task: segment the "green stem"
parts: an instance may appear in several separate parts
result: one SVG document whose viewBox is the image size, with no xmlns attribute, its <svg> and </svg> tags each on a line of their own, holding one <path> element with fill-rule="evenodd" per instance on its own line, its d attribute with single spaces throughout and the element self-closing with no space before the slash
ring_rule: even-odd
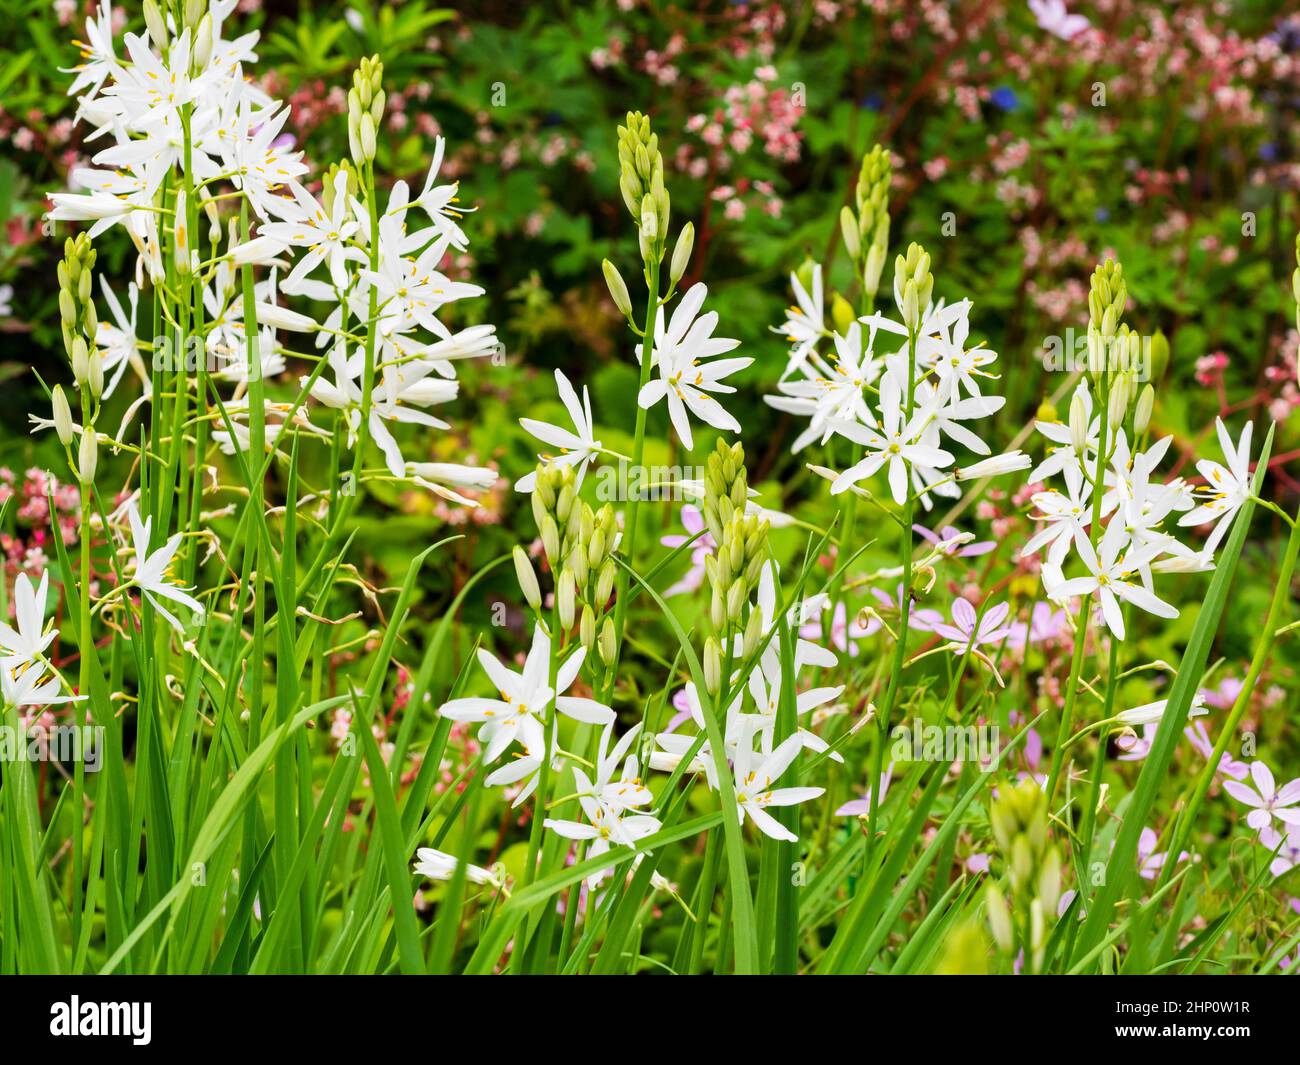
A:
<svg viewBox="0 0 1300 1065">
<path fill-rule="evenodd" d="M 638 393 L 649 383 L 655 331 L 659 305 L 660 262 L 653 258 L 647 269 L 648 290 Z M 615 651 L 607 669 L 602 687 L 602 700 L 609 703 L 615 685 L 623 641 L 627 603 L 627 574 L 621 567 L 616 577 L 616 595 L 614 611 Z M 622 553 L 629 566 L 635 566 L 635 553 L 638 536 L 640 492 L 630 494 L 626 515 Z M 631 471 L 639 471 L 643 463 L 646 425 L 648 412 L 638 400 Z"/>
</svg>

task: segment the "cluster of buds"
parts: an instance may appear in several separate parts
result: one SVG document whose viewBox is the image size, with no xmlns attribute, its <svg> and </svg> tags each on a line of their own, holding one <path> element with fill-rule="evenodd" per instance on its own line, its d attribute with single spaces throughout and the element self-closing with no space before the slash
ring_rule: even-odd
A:
<svg viewBox="0 0 1300 1065">
<path fill-rule="evenodd" d="M 95 433 L 90 427 L 94 417 L 94 408 L 102 392 L 104 383 L 102 355 L 95 343 L 98 327 L 98 320 L 93 298 L 93 270 L 97 254 L 86 233 L 65 240 L 64 255 L 57 268 L 62 336 L 80 394 L 83 419 L 88 428 L 82 433 L 78 459 L 78 476 L 83 485 L 93 481 L 97 463 L 97 446 Z M 52 415 L 59 438 L 66 448 L 71 446 L 75 430 L 70 407 L 61 387 L 55 387 L 52 396 Z"/>
<path fill-rule="evenodd" d="M 747 624 L 744 615 L 751 591 L 756 588 L 768 554 L 769 521 L 747 512 L 748 487 L 743 448 L 739 442 L 729 446 L 720 439 L 706 461 L 702 510 L 705 523 L 717 546 L 716 553 L 705 558 L 706 575 L 711 591 L 710 621 L 715 632 L 705 643 L 705 677 L 711 692 L 716 693 L 720 686 L 722 649 L 729 631 L 743 628 L 741 654 L 749 655 L 762 637 L 762 617 L 757 611 L 751 612 Z"/>
<path fill-rule="evenodd" d="M 59 305 L 63 340 L 78 386 L 90 385 L 95 396 L 94 381 L 96 376 L 102 389 L 102 365 L 96 370 L 99 360 L 96 353 L 95 340 L 98 329 L 98 320 L 93 298 L 93 269 L 97 254 L 86 233 L 65 240 L 63 259 L 58 263 Z"/>
<path fill-rule="evenodd" d="M 1036 969 L 1040 969 L 1047 936 L 1048 917 L 1055 914 L 1060 898 L 1061 863 L 1059 853 L 1048 837 L 1047 796 L 1035 780 L 1027 779 L 1013 788 L 1004 788 L 989 810 L 994 837 L 1006 865 L 1011 891 L 1010 905 L 999 884 L 990 881 L 985 893 L 986 908 L 993 937 L 1002 951 L 1009 954 L 1014 950 L 1018 935 Z"/>
<path fill-rule="evenodd" d="M 864 295 L 873 301 L 878 291 L 889 242 L 890 221 L 888 199 L 892 170 L 888 151 L 877 143 L 863 158 L 855 192 L 855 210 L 846 205 L 841 210 L 840 221 L 844 243 L 859 271 Z"/>
<path fill-rule="evenodd" d="M 353 75 L 353 84 L 348 93 L 348 133 L 350 153 L 353 161 L 359 166 L 373 162 L 376 154 L 377 135 L 384 113 L 386 95 L 382 87 L 383 65 L 378 56 L 362 59 L 358 68 Z"/>
<path fill-rule="evenodd" d="M 577 623 L 581 642 L 589 652 L 596 645 L 603 662 L 612 663 L 617 643 L 611 617 L 606 616 L 598 631 L 598 616 L 604 612 L 613 592 L 618 567 L 613 555 L 620 534 L 612 505 L 606 504 L 597 511 L 578 497 L 574 469 L 543 464 L 538 470 L 532 504 L 547 560 L 556 577 L 555 600 L 560 627 L 567 632 Z M 514 555 L 517 574 L 526 599 L 536 610 L 542 601 L 536 578 L 524 553 L 517 548 Z"/>
<path fill-rule="evenodd" d="M 933 291 L 933 277 L 930 271 L 930 255 L 918 244 L 914 242 L 909 245 L 906 256 L 897 256 L 895 264 L 895 283 L 903 319 L 909 331 L 914 334 L 918 331 L 922 315 L 930 303 Z"/>
<path fill-rule="evenodd" d="M 346 176 L 346 192 L 349 197 L 354 197 L 358 194 L 359 186 L 357 172 L 346 160 L 330 164 L 326 170 L 322 180 L 321 198 L 325 212 L 329 217 L 333 215 L 334 204 L 338 174 L 342 171 Z"/>
<path fill-rule="evenodd" d="M 668 230 L 670 202 L 664 182 L 664 167 L 657 136 L 651 130 L 649 117 L 638 112 L 629 112 L 626 117 L 626 124 L 618 128 L 618 153 L 620 164 L 620 188 L 625 204 L 638 226 L 642 258 L 645 263 L 661 261 Z"/>
<path fill-rule="evenodd" d="M 1127 302 L 1127 291 L 1120 264 L 1109 258 L 1095 268 L 1090 278 L 1088 341 L 1088 366 L 1100 393 L 1104 395 L 1111 379 L 1111 371 L 1119 367 L 1136 365 L 1136 360 L 1131 360 L 1129 346 L 1137 338 L 1125 328 L 1121 330 L 1121 321 Z"/>
</svg>

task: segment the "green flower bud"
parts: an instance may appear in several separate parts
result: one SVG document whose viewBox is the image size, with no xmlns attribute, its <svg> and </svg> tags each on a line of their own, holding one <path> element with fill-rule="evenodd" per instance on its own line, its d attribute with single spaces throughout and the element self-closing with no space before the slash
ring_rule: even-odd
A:
<svg viewBox="0 0 1300 1065">
<path fill-rule="evenodd" d="M 611 618 L 606 617 L 599 633 L 597 645 L 599 654 L 602 661 L 607 667 L 614 663 L 617 652 L 617 645 L 615 629 Z"/>
<path fill-rule="evenodd" d="M 705 640 L 703 668 L 706 689 L 710 695 L 717 695 L 721 688 L 722 674 L 722 664 L 721 647 L 716 637 L 710 636 Z"/>
<path fill-rule="evenodd" d="M 618 310 L 626 317 L 630 319 L 632 315 L 632 305 L 627 287 L 616 267 L 608 258 L 602 261 L 602 269 L 609 292 Z"/>
<path fill-rule="evenodd" d="M 512 554 L 517 580 L 524 598 L 534 610 L 540 609 L 542 600 L 538 580 L 533 567 L 527 555 L 521 547 L 517 545 L 513 549 Z"/>
<path fill-rule="evenodd" d="M 841 208 L 840 219 L 841 232 L 846 251 L 852 260 L 857 261 L 861 255 L 861 242 L 858 229 L 858 223 L 852 210 L 847 204 Z"/>
<path fill-rule="evenodd" d="M 1140 436 L 1146 432 L 1152 415 L 1155 395 L 1154 388 L 1148 382 L 1143 388 L 1139 396 L 1134 413 L 1134 431 L 1136 435 Z"/>
<path fill-rule="evenodd" d="M 576 579 L 571 569 L 565 567 L 561 572 L 556 591 L 556 603 L 560 624 L 565 631 L 572 627 L 576 618 L 577 600 Z"/>
<path fill-rule="evenodd" d="M 836 332 L 843 336 L 847 334 L 849 329 L 856 320 L 856 315 L 852 306 L 840 293 L 836 292 L 832 297 L 831 315 Z"/>
<path fill-rule="evenodd" d="M 693 223 L 687 222 L 680 234 L 674 250 L 670 265 L 670 283 L 675 285 L 685 273 L 693 250 L 694 240 L 694 230 Z"/>
<path fill-rule="evenodd" d="M 169 39 L 164 18 L 155 0 L 144 0 L 143 7 L 143 15 L 147 31 L 152 42 L 165 54 Z"/>
<path fill-rule="evenodd" d="M 1015 944 L 1013 926 L 1009 909 L 1005 897 L 996 884 L 990 881 L 985 888 L 985 905 L 991 933 L 995 942 L 1001 951 L 1008 954 L 1012 952 Z"/>
<path fill-rule="evenodd" d="M 615 561 L 611 558 L 605 561 L 598 573 L 594 598 L 597 605 L 603 607 L 609 600 L 613 590 L 617 569 Z"/>
<path fill-rule="evenodd" d="M 56 385 L 52 392 L 52 417 L 58 437 L 64 446 L 70 446 L 74 438 L 74 424 L 69 404 L 63 389 L 61 385 Z"/>
</svg>

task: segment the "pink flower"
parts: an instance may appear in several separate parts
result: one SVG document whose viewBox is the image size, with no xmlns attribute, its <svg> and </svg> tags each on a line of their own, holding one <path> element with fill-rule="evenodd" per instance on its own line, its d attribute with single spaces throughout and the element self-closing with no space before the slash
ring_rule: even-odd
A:
<svg viewBox="0 0 1300 1065">
<path fill-rule="evenodd" d="M 1148 880 L 1155 880 L 1160 873 L 1167 860 L 1167 854 L 1163 852 L 1158 853 L 1154 850 L 1159 838 L 1153 829 L 1147 827 L 1142 830 L 1139 839 L 1137 849 L 1139 875 Z M 1189 858 L 1188 852 L 1182 851 L 1179 855 L 1177 861 L 1183 861 Z"/>
<path fill-rule="evenodd" d="M 1300 778 L 1294 779 L 1277 789 L 1272 771 L 1261 761 L 1253 761 L 1250 766 L 1250 775 L 1255 788 L 1234 780 L 1224 781 L 1224 790 L 1236 800 L 1252 808 L 1247 817 L 1247 824 L 1258 831 L 1270 827 L 1273 816 L 1290 825 L 1300 825 Z"/>
<path fill-rule="evenodd" d="M 992 541 L 957 544 L 950 543 L 962 534 L 955 526 L 945 526 L 936 533 L 918 524 L 913 524 L 913 530 L 934 546 L 947 545 L 943 549 L 943 554 L 950 557 L 977 557 L 992 551 L 997 545 Z"/>
<path fill-rule="evenodd" d="M 835 816 L 864 816 L 869 813 L 872 805 L 870 792 L 861 799 L 850 801 L 840 806 L 835 812 Z M 882 773 L 877 790 L 877 801 L 883 803 L 887 795 L 893 772 L 893 763 L 891 762 L 887 769 Z"/>
<path fill-rule="evenodd" d="M 963 653 L 980 645 L 1000 643 L 1011 631 L 1010 626 L 1003 625 L 1009 612 L 1009 605 L 1005 602 L 987 610 L 982 618 L 978 617 L 975 609 L 968 600 L 960 598 L 955 600 L 952 609 L 953 625 L 943 623 L 934 625 L 933 632 L 952 642 L 954 653 Z"/>
<path fill-rule="evenodd" d="M 705 576 L 705 559 L 715 551 L 716 545 L 711 535 L 706 530 L 701 511 L 691 503 L 682 507 L 681 522 L 688 535 L 669 535 L 661 538 L 661 545 L 674 549 L 680 547 L 696 536 L 691 552 L 691 567 L 681 578 L 665 591 L 665 598 L 694 591 L 702 586 Z"/>
<path fill-rule="evenodd" d="M 1213 753 L 1214 745 L 1210 740 L 1204 721 L 1196 721 L 1184 730 L 1194 749 L 1208 760 Z M 1224 751 L 1215 773 L 1240 781 L 1246 779 L 1250 771 L 1246 763 L 1235 761 Z"/>
</svg>

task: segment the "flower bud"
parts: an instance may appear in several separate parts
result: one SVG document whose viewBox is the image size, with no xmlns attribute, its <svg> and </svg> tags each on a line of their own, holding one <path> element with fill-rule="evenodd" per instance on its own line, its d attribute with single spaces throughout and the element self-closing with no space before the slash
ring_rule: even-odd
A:
<svg viewBox="0 0 1300 1065">
<path fill-rule="evenodd" d="M 720 690 L 722 677 L 721 650 L 717 637 L 710 636 L 705 642 L 703 668 L 706 689 L 710 695 L 717 695 Z"/>
<path fill-rule="evenodd" d="M 1088 434 L 1088 415 L 1084 397 L 1084 389 L 1081 385 L 1075 392 L 1071 403 L 1069 415 L 1069 423 L 1071 443 L 1075 451 L 1081 454 L 1086 450 Z"/>
<path fill-rule="evenodd" d="M 632 314 L 632 309 L 629 293 L 625 283 L 617 269 L 608 258 L 602 261 L 602 268 L 608 289 L 617 309 L 626 317 L 630 319 Z"/>
<path fill-rule="evenodd" d="M 558 582 L 556 594 L 556 603 L 560 623 L 563 629 L 567 630 L 571 628 L 574 623 L 576 615 L 576 581 L 572 570 L 566 567 L 562 571 Z"/>
<path fill-rule="evenodd" d="M 615 629 L 611 618 L 606 617 L 601 627 L 597 641 L 597 648 L 602 662 L 608 666 L 614 663 L 617 651 L 617 645 Z"/>
<path fill-rule="evenodd" d="M 52 394 L 52 417 L 58 437 L 64 446 L 70 446 L 74 438 L 74 425 L 68 401 L 61 385 L 55 385 Z"/>
<path fill-rule="evenodd" d="M 764 634 L 763 617 L 761 610 L 756 609 L 751 612 L 749 620 L 746 625 L 742 642 L 742 655 L 747 658 L 755 652 L 762 640 Z"/>
<path fill-rule="evenodd" d="M 211 60 L 213 49 L 213 33 L 212 20 L 210 14 L 203 14 L 196 33 L 193 54 L 193 65 L 196 72 L 201 72 L 207 68 Z"/>
<path fill-rule="evenodd" d="M 873 297 L 878 291 L 887 253 L 884 246 L 873 244 L 868 250 L 863 270 L 863 290 Z"/>
<path fill-rule="evenodd" d="M 852 210 L 847 204 L 841 208 L 840 217 L 841 232 L 846 251 L 851 259 L 855 261 L 861 257 L 861 242 L 858 229 L 858 223 Z"/>
<path fill-rule="evenodd" d="M 659 232 L 659 221 L 658 212 L 653 197 L 647 193 L 642 201 L 640 220 L 640 229 L 642 237 L 647 241 L 653 244 L 658 238 Z"/>
<path fill-rule="evenodd" d="M 525 599 L 535 611 L 541 607 L 541 596 L 537 576 L 527 555 L 521 547 L 516 545 L 512 552 L 516 575 L 521 591 Z"/>
<path fill-rule="evenodd" d="M 96 435 L 92 429 L 88 427 L 82 431 L 78 457 L 78 476 L 82 485 L 90 485 L 94 481 L 97 465 L 97 455 L 98 451 Z"/>
<path fill-rule="evenodd" d="M 592 608 L 589 604 L 583 606 L 579 627 L 579 636 L 583 647 L 589 652 L 595 644 L 596 636 L 596 618 Z"/>
<path fill-rule="evenodd" d="M 1134 419 L 1134 430 L 1136 435 L 1140 436 L 1146 432 L 1152 415 L 1155 395 L 1152 385 L 1148 382 L 1143 388 L 1140 394 L 1135 408 Z"/>
<path fill-rule="evenodd" d="M 549 514 L 545 514 L 539 527 L 539 532 L 542 540 L 544 551 L 552 568 L 556 567 L 559 561 L 560 551 L 560 539 L 558 527 L 554 518 Z"/>
<path fill-rule="evenodd" d="M 836 331 L 841 336 L 845 336 L 856 319 L 856 315 L 852 306 L 840 293 L 836 292 L 832 297 L 831 317 Z"/>
<path fill-rule="evenodd" d="M 999 949 L 1005 953 L 1010 953 L 1014 948 L 1014 935 L 1010 912 L 1004 895 L 997 885 L 990 881 L 985 887 L 985 905 L 991 933 Z"/>
<path fill-rule="evenodd" d="M 154 44 L 165 54 L 168 37 L 165 20 L 155 0 L 144 0 L 143 7 L 143 15 L 149 37 Z"/>
<path fill-rule="evenodd" d="M 598 606 L 603 606 L 608 602 L 613 590 L 617 569 L 615 561 L 611 558 L 605 561 L 597 575 L 594 600 Z"/>
<path fill-rule="evenodd" d="M 89 358 L 87 345 L 84 337 L 76 336 L 73 341 L 71 352 L 71 360 L 74 379 L 79 387 L 87 383 L 89 375 Z"/>
<path fill-rule="evenodd" d="M 670 283 L 675 284 L 679 281 L 686 271 L 693 250 L 694 240 L 694 230 L 693 223 L 687 222 L 680 234 L 674 250 L 670 265 Z"/>
<path fill-rule="evenodd" d="M 373 161 L 376 155 L 377 147 L 375 122 L 370 113 L 366 111 L 360 118 L 358 130 L 358 137 L 364 161 Z"/>
</svg>

